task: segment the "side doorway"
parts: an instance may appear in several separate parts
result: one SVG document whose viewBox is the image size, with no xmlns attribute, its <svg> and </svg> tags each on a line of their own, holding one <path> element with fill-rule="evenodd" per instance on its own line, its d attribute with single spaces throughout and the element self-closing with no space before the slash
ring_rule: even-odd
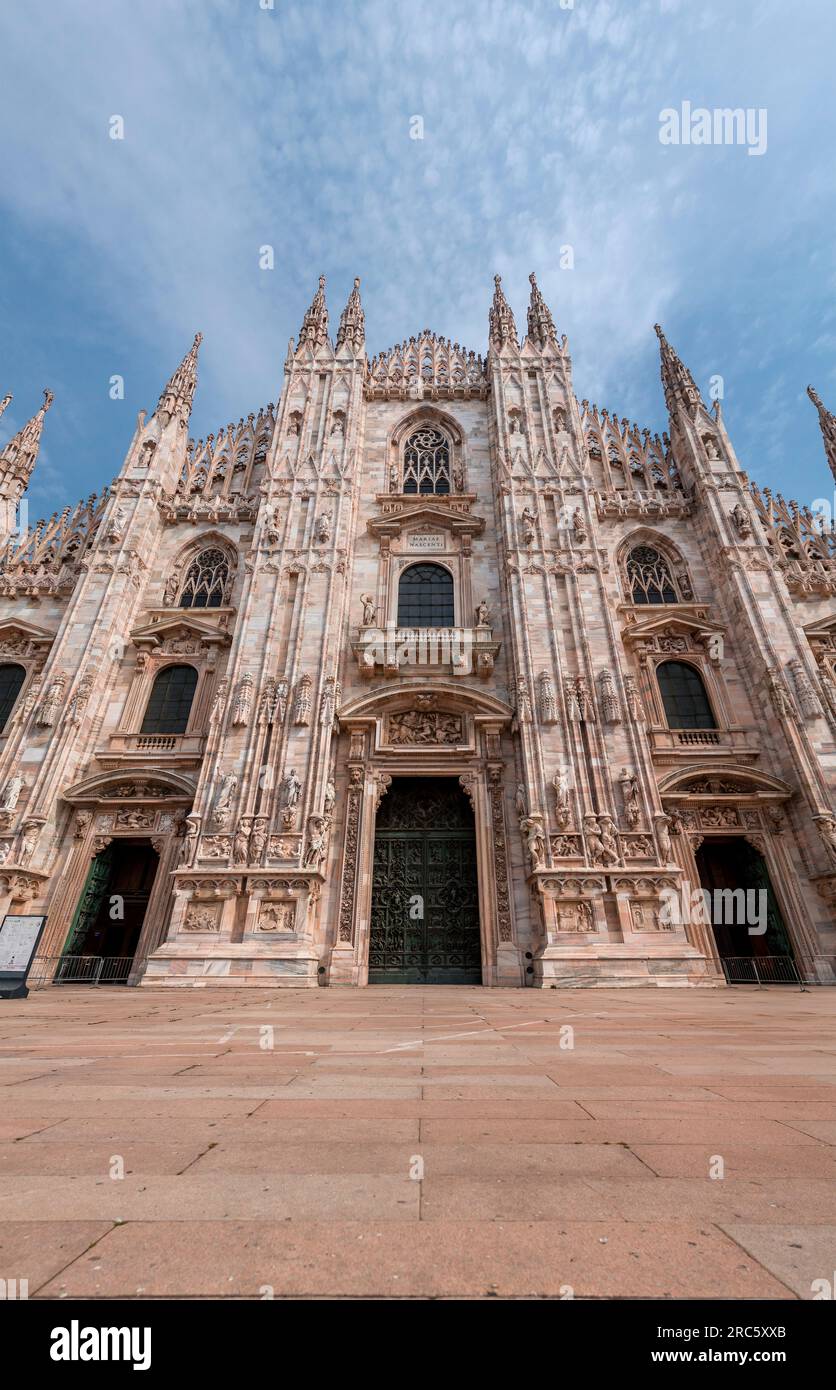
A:
<svg viewBox="0 0 836 1390">
<path fill-rule="evenodd" d="M 795 958 L 791 942 L 763 855 L 742 836 L 707 836 L 695 855 L 702 888 L 710 894 L 710 920 L 718 952 L 729 982 L 747 982 L 764 976 L 778 981 L 793 982 L 797 978 Z M 759 963 L 757 970 L 752 967 L 751 962 Z"/>
<path fill-rule="evenodd" d="M 148 840 L 119 839 L 110 842 L 93 860 L 74 915 L 59 965 L 54 978 L 54 983 L 126 983 L 129 977 L 159 863 L 157 852 Z"/>
</svg>

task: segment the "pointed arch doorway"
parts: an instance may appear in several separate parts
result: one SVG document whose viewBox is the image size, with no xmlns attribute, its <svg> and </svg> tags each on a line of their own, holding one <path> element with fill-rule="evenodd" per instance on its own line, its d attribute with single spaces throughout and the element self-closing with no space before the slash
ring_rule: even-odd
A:
<svg viewBox="0 0 836 1390">
<path fill-rule="evenodd" d="M 395 777 L 379 809 L 375 827 L 369 951 L 369 984 L 482 984 L 482 976 L 475 823 L 469 801 L 454 777 Z"/>
</svg>

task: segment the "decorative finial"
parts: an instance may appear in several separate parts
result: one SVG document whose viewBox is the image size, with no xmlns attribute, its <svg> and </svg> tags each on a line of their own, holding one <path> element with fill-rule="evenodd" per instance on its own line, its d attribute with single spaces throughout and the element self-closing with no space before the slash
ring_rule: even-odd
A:
<svg viewBox="0 0 836 1390">
<path fill-rule="evenodd" d="M 357 355 L 364 350 L 365 340 L 365 318 L 359 293 L 360 283 L 359 277 L 355 277 L 354 284 L 346 305 L 341 315 L 337 338 L 337 348 L 345 343 L 349 344 Z"/>
<path fill-rule="evenodd" d="M 195 336 L 191 347 L 169 380 L 160 396 L 156 412 L 165 424 L 177 414 L 183 427 L 186 427 L 190 414 L 197 382 L 198 351 L 203 339 L 202 333 L 198 332 Z"/>
<path fill-rule="evenodd" d="M 54 399 L 53 392 L 44 388 L 44 401 L 40 408 L 5 446 L 0 453 L 0 484 L 13 483 L 18 496 L 23 492 L 28 484 L 37 457 L 43 426 L 44 418 Z M 3 404 L 4 410 L 12 397 L 7 395 Z"/>
<path fill-rule="evenodd" d="M 690 416 L 694 416 L 701 402 L 700 394 L 692 376 L 666 338 L 661 327 L 658 323 L 653 326 L 660 343 L 661 365 L 661 376 L 666 404 L 670 415 L 674 415 L 678 405 L 682 405 Z"/>
<path fill-rule="evenodd" d="M 537 344 L 541 349 L 550 343 L 557 347 L 557 341 L 555 327 L 551 313 L 537 285 L 535 273 L 528 275 L 531 286 L 531 293 L 527 319 L 528 331 L 528 336 L 531 342 Z"/>
<path fill-rule="evenodd" d="M 836 480 L 836 415 L 828 410 L 812 386 L 807 386 L 807 393 L 810 399 L 817 408 L 827 461 L 833 475 Z"/>
<path fill-rule="evenodd" d="M 508 343 L 518 346 L 517 332 L 513 314 L 501 287 L 501 278 L 497 273 L 494 277 L 495 289 L 491 308 L 489 314 L 489 337 L 491 342 L 500 347 Z"/>
<path fill-rule="evenodd" d="M 305 314 L 299 336 L 299 348 L 305 343 L 309 343 L 315 347 L 324 346 L 328 340 L 328 315 L 325 299 L 325 275 L 320 275 L 317 290 L 309 308 Z"/>
</svg>

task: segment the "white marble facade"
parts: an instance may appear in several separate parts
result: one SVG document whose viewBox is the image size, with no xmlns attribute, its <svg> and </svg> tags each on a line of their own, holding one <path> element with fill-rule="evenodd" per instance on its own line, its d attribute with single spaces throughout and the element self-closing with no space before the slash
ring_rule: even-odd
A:
<svg viewBox="0 0 836 1390">
<path fill-rule="evenodd" d="M 114 840 L 149 841 L 159 859 L 130 980 L 156 986 L 360 985 L 366 983 L 375 814 L 394 776 L 457 777 L 474 806 L 483 984 L 722 985 L 712 926 L 671 920 L 660 908 L 672 890 L 700 883 L 697 850 L 713 837 L 738 838 L 762 855 L 798 966 L 822 982 L 833 981 L 836 842 L 833 795 L 836 712 L 836 570 L 833 543 L 803 510 L 754 486 L 740 468 L 718 407 L 707 409 L 684 366 L 658 329 L 670 433 L 660 438 L 575 397 L 570 356 L 533 278 L 523 341 L 497 278 L 484 357 L 425 332 L 369 360 L 358 281 L 330 338 L 323 281 L 288 352 L 280 401 L 196 444 L 188 436 L 200 336 L 147 419 L 141 414 L 121 472 L 102 495 L 22 536 L 13 533 L 15 509 L 31 475 L 49 401 L 0 455 L 0 495 L 8 510 L 0 568 L 0 662 L 24 670 L 0 739 L 0 911 L 47 911 L 43 959 L 61 956 L 93 861 Z M 397 629 L 399 576 L 418 560 L 441 565 L 453 576 L 453 626 L 426 639 Z M 666 713 L 657 667 L 672 660 L 696 673 L 714 716 L 712 728 L 677 728 Z M 193 702 L 177 734 L 142 732 L 154 682 L 173 664 L 192 669 Z M 448 485 L 435 493 L 409 490 L 408 442 L 421 430 L 443 437 Z M 836 470 L 835 420 L 814 394 L 830 464 Z M 205 606 L 185 606 L 202 587 Z"/>
</svg>

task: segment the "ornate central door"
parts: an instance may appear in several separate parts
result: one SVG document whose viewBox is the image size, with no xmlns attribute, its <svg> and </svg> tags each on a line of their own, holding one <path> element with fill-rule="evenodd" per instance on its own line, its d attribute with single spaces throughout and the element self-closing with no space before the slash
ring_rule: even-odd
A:
<svg viewBox="0 0 836 1390">
<path fill-rule="evenodd" d="M 369 983 L 481 984 L 481 968 L 475 828 L 469 802 L 454 778 L 396 778 L 380 806 L 376 826 L 370 936 Z"/>
</svg>

